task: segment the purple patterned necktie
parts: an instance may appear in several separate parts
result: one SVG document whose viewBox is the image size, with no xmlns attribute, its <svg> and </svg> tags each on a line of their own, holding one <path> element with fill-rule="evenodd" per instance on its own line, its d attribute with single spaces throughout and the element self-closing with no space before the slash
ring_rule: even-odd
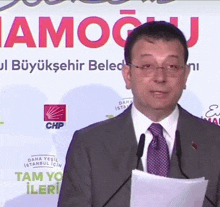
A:
<svg viewBox="0 0 220 207">
<path fill-rule="evenodd" d="M 169 173 L 170 165 L 169 151 L 168 148 L 165 138 L 163 136 L 163 128 L 160 124 L 156 123 L 152 123 L 150 127 L 148 128 L 151 133 L 152 133 L 153 137 L 153 138 L 150 144 L 149 143 L 147 158 L 147 169 L 148 173 L 167 177 L 168 173 Z"/>
</svg>

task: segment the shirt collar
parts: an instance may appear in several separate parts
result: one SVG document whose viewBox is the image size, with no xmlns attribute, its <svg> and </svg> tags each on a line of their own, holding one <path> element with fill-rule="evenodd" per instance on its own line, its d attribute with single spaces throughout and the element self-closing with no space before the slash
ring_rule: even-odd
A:
<svg viewBox="0 0 220 207">
<path fill-rule="evenodd" d="M 179 110 L 178 106 L 176 106 L 173 112 L 167 117 L 159 122 L 163 127 L 163 128 L 165 131 L 171 138 L 175 138 L 175 134 L 176 132 L 177 126 L 179 115 Z"/>
<path fill-rule="evenodd" d="M 146 133 L 146 132 L 149 127 L 153 122 L 152 120 L 151 120 L 143 114 L 132 104 L 132 106 L 131 113 L 134 126 L 136 132 L 140 132 L 137 134 L 135 134 L 139 137 L 141 133 Z M 177 105 L 174 110 L 170 115 L 159 122 L 163 127 L 164 130 L 169 136 L 170 137 L 174 139 L 175 137 L 175 133 L 176 131 L 179 114 L 179 109 Z"/>
</svg>

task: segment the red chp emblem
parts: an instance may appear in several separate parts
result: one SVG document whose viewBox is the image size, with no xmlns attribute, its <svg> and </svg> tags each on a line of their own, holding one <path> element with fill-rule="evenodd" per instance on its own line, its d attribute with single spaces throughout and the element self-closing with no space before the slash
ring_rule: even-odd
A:
<svg viewBox="0 0 220 207">
<path fill-rule="evenodd" d="M 49 121 L 62 122 L 66 121 L 66 105 L 44 105 L 44 121 Z"/>
</svg>

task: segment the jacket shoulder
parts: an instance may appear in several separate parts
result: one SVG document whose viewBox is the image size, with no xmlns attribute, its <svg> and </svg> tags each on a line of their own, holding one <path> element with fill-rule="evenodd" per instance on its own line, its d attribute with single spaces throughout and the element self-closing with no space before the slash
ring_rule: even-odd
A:
<svg viewBox="0 0 220 207">
<path fill-rule="evenodd" d="M 220 126 L 217 125 L 206 120 L 195 116 L 190 113 L 181 107 L 180 108 L 180 119 L 181 119 L 180 121 L 187 123 L 187 124 L 192 126 L 193 127 L 198 126 L 202 128 L 206 128 L 218 131 L 219 133 L 220 131 Z"/>
<path fill-rule="evenodd" d="M 216 143 L 219 147 L 220 145 L 220 128 L 219 126 L 209 122 L 208 121 L 197 117 L 193 115 L 187 111 L 180 107 L 180 112 L 178 124 L 178 130 L 180 130 L 180 132 L 184 133 L 185 136 L 190 134 L 190 139 L 196 139 L 203 142 L 208 143 L 208 142 L 214 144 Z"/>
<path fill-rule="evenodd" d="M 88 137 L 84 135 L 90 134 L 89 135 L 90 139 L 91 138 L 101 134 L 103 134 L 111 132 L 117 132 L 121 131 L 124 126 L 132 123 L 131 114 L 131 107 L 128 107 L 127 109 L 120 114 L 113 118 L 95 123 L 88 126 L 79 130 L 78 130 L 74 133 L 74 137 L 77 135 L 82 135 L 80 136 L 85 138 Z"/>
</svg>

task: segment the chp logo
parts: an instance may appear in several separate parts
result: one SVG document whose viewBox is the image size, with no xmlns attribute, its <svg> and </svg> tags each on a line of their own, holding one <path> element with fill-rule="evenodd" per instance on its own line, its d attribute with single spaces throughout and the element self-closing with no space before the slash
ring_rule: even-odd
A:
<svg viewBox="0 0 220 207">
<path fill-rule="evenodd" d="M 216 125 L 220 125 L 220 109 L 219 105 L 215 104 L 212 104 L 209 108 L 207 112 L 205 113 L 205 117 L 200 117 L 208 121 L 209 122 L 216 124 Z"/>
<path fill-rule="evenodd" d="M 46 123 L 46 128 L 49 129 L 59 129 L 64 126 L 64 122 L 66 121 L 66 105 L 44 105 L 44 121 L 48 123 Z"/>
</svg>

